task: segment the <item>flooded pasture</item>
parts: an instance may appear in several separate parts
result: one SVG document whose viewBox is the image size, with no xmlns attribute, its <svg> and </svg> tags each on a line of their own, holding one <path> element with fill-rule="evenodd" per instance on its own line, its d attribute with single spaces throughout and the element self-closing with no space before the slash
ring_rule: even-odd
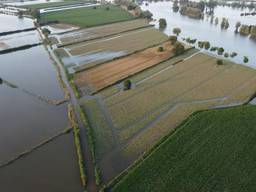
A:
<svg viewBox="0 0 256 192">
<path fill-rule="evenodd" d="M 73 137 L 72 133 L 60 136 L 45 144 L 45 142 L 58 135 L 70 127 L 67 115 L 67 104 L 55 105 L 46 101 L 49 100 L 60 100 L 64 99 L 64 93 L 59 81 L 56 68 L 43 44 L 35 47 L 0 55 L 0 76 L 1 80 L 0 89 L 0 120 L 1 124 L 0 131 L 0 185 L 2 191 L 14 192 L 23 191 L 29 192 L 38 191 L 50 191 L 48 192 L 62 191 L 67 192 L 72 191 L 77 192 L 82 190 L 80 182 L 79 173 L 76 156 L 76 150 L 73 141 Z M 0 37 L 1 46 L 7 46 L 14 47 L 32 43 L 40 42 L 40 38 L 36 30 L 35 31 L 25 32 Z M 33 27 L 32 20 L 28 19 L 21 20 L 14 16 L 0 15 L 1 30 L 7 31 Z M 25 153 L 28 154 L 24 157 L 16 158 Z M 2 20 L 6 22 L 6 28 L 4 22 L 2 25 Z M 31 152 L 35 147 L 37 149 Z M 11 162 L 9 165 L 5 164 Z M 40 144 L 41 147 L 37 148 Z"/>
<path fill-rule="evenodd" d="M 153 13 L 153 18 L 156 20 L 152 22 L 158 29 L 158 20 L 161 18 L 165 18 L 167 22 L 167 27 L 163 32 L 171 36 L 173 28 L 177 27 L 181 28 L 180 41 L 183 37 L 188 38 L 186 37 L 194 38 L 200 41 L 209 41 L 213 47 L 214 46 L 222 47 L 229 53 L 233 52 L 237 52 L 238 56 L 234 58 L 228 58 L 237 63 L 243 63 L 243 57 L 248 55 L 249 62 L 245 65 L 256 68 L 255 55 L 256 41 L 244 36 L 235 33 L 235 25 L 238 20 L 243 24 L 256 25 L 256 19 L 252 16 L 248 16 L 244 17 L 240 16 L 241 13 L 246 11 L 246 9 L 243 10 L 239 9 L 235 9 L 228 7 L 217 6 L 215 9 L 215 14 L 214 16 L 219 18 L 219 24 L 217 25 L 210 23 L 210 19 L 205 16 L 204 20 L 199 20 L 190 18 L 182 15 L 178 12 L 176 13 L 172 11 L 172 2 L 151 2 L 153 3 L 148 3 L 148 7 L 144 4 L 141 6 L 143 10 L 148 10 Z M 221 30 L 220 23 L 223 17 L 228 18 L 230 26 L 227 30 Z"/>
</svg>

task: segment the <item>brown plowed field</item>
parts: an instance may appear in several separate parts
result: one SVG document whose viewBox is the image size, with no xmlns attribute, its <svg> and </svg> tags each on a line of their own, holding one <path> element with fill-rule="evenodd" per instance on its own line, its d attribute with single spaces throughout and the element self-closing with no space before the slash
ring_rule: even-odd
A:
<svg viewBox="0 0 256 192">
<path fill-rule="evenodd" d="M 106 87 L 115 83 L 127 77 L 137 73 L 141 71 L 157 64 L 173 56 L 172 51 L 172 47 L 169 42 L 163 44 L 132 55 L 124 58 L 112 61 L 84 71 L 80 72 L 75 75 L 75 82 L 78 87 L 88 86 L 91 88 L 91 92 L 95 92 Z M 159 52 L 157 48 L 161 46 L 165 48 L 163 52 Z"/>
</svg>

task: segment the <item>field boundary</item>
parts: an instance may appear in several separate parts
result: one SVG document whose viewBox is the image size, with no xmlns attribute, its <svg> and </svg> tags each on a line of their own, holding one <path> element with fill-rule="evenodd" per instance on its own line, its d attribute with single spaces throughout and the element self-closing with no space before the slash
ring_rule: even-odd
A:
<svg viewBox="0 0 256 192">
<path fill-rule="evenodd" d="M 146 151 L 136 160 L 126 169 L 120 173 L 120 174 L 110 181 L 107 185 L 103 186 L 100 190 L 100 192 L 110 192 L 113 187 L 117 184 L 122 181 L 122 179 L 133 172 L 136 167 L 137 167 L 144 161 L 148 158 L 160 147 L 173 135 L 178 131 L 185 125 L 191 121 L 197 115 L 204 112 L 218 110 L 223 110 L 231 108 L 239 108 L 239 107 L 248 105 L 248 102 L 252 99 L 250 98 L 242 104 L 238 106 L 228 106 L 221 108 L 205 109 L 196 111 L 191 114 L 177 126 L 166 135 L 159 140 L 152 148 Z"/>
<path fill-rule="evenodd" d="M 65 44 L 66 43 L 59 45 L 57 43 L 57 48 L 61 48 L 67 46 L 74 45 L 76 44 L 90 41 L 103 39 L 109 37 L 110 37 L 121 34 L 128 32 L 135 31 L 135 30 L 147 28 L 154 27 L 154 25 L 149 25 L 147 26 L 137 27 L 137 28 L 126 30 L 119 32 L 108 35 L 100 36 L 102 37 L 97 37 L 89 39 L 79 40 L 81 41 L 75 41 L 71 43 L 67 43 Z M 77 29 L 79 30 L 75 30 L 78 31 L 82 29 Z M 107 25 L 109 25 L 108 23 Z"/>
<path fill-rule="evenodd" d="M 150 69 L 165 62 L 178 56 L 182 54 L 177 54 L 179 55 L 175 55 L 171 56 L 168 58 L 158 63 L 156 63 L 156 64 L 142 70 L 135 73 L 131 75 L 129 75 L 118 80 L 119 81 L 114 82 L 111 84 L 107 86 L 96 91 L 91 92 L 90 94 L 94 95 L 114 85 L 121 82 L 126 79 L 129 78 L 133 77 L 134 76 L 139 74 L 140 73 Z M 172 64 L 171 65 L 173 66 L 183 61 L 185 59 L 181 59 L 177 61 Z M 184 54 L 186 52 L 191 50 L 195 48 L 193 47 L 186 49 L 185 52 L 181 53 Z M 108 63 L 107 61 L 106 63 Z"/>
<path fill-rule="evenodd" d="M 169 41 L 170 40 L 165 40 L 163 41 L 158 43 L 139 50 L 134 51 L 128 54 L 120 56 L 113 58 L 110 60 L 100 62 L 97 64 L 90 66 L 84 68 L 79 70 L 74 69 L 75 73 L 74 71 L 74 74 L 84 71 L 88 70 L 103 64 L 111 62 L 115 60 L 116 60 L 126 57 L 130 56 L 139 52 L 143 51 L 147 49 L 152 48 L 159 45 Z"/>
</svg>

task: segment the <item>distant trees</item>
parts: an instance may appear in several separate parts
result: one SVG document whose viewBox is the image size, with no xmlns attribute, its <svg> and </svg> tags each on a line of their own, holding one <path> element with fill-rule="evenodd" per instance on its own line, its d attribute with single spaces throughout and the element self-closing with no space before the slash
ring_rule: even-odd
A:
<svg viewBox="0 0 256 192">
<path fill-rule="evenodd" d="M 23 18 L 24 12 L 20 10 L 19 9 L 17 14 L 19 19 L 20 17 L 20 19 Z"/>
<path fill-rule="evenodd" d="M 236 27 L 235 32 L 238 33 L 238 29 L 240 28 L 241 24 L 242 23 L 238 21 L 237 23 L 236 21 L 235 29 Z"/>
<path fill-rule="evenodd" d="M 232 52 L 230 55 L 230 57 L 234 58 L 235 57 L 238 55 L 236 52 Z"/>
<path fill-rule="evenodd" d="M 211 0 L 209 0 L 206 4 L 206 5 L 209 9 L 209 13 L 212 14 L 214 13 L 214 9 L 217 5 L 217 1 Z"/>
<path fill-rule="evenodd" d="M 176 0 L 173 2 L 173 7 L 172 8 L 174 12 L 178 12 L 179 10 L 178 1 Z"/>
<path fill-rule="evenodd" d="M 228 29 L 229 27 L 229 22 L 227 18 L 223 18 L 221 24 L 221 29 Z"/>
<path fill-rule="evenodd" d="M 132 81 L 128 79 L 124 81 L 123 91 L 124 89 L 124 91 L 127 90 L 131 89 L 132 83 L 130 82 Z"/>
<path fill-rule="evenodd" d="M 203 48 L 205 48 L 207 51 L 210 47 L 210 42 L 208 41 L 198 41 L 198 47 L 202 49 Z"/>
<path fill-rule="evenodd" d="M 169 35 L 169 40 L 173 46 L 177 41 L 177 36 L 171 35 L 170 37 Z"/>
<path fill-rule="evenodd" d="M 218 25 L 219 21 L 218 17 L 216 17 L 214 23 L 215 21 L 215 25 Z"/>
<path fill-rule="evenodd" d="M 164 18 L 160 18 L 159 21 L 159 28 L 162 29 L 166 28 L 167 24 L 166 20 Z"/>
<path fill-rule="evenodd" d="M 225 58 L 229 57 L 229 53 L 225 52 L 224 55 L 224 57 L 227 57 Z"/>
<path fill-rule="evenodd" d="M 180 32 L 181 34 L 181 29 L 179 28 L 175 28 L 174 27 L 173 32 L 176 36 L 179 36 Z"/>
<path fill-rule="evenodd" d="M 3 82 L 3 79 L 1 77 L 0 79 L 0 84 L 4 83 Z"/>
</svg>

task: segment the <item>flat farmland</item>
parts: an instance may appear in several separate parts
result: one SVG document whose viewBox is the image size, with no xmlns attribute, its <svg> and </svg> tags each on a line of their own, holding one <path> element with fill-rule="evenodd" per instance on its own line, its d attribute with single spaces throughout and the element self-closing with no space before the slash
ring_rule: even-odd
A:
<svg viewBox="0 0 256 192">
<path fill-rule="evenodd" d="M 83 29 L 68 33 L 60 34 L 62 35 L 57 35 L 56 37 L 59 41 L 59 46 L 63 46 L 72 43 L 76 42 L 85 41 L 92 39 L 99 38 L 106 36 L 123 32 L 135 29 L 149 26 L 148 21 L 144 19 L 136 19 L 134 20 L 121 22 L 95 27 Z"/>
<path fill-rule="evenodd" d="M 127 55 L 150 47 L 155 46 L 168 40 L 168 37 L 162 33 L 158 30 L 153 28 L 148 28 L 144 29 L 141 29 L 121 34 L 98 40 L 89 41 L 89 42 L 80 43 L 68 46 L 63 49 L 68 57 L 63 57 L 64 64 L 67 66 L 72 66 L 73 70 L 77 72 L 97 65 L 115 58 Z"/>
<path fill-rule="evenodd" d="M 173 46 L 168 42 L 167 42 L 155 47 L 147 49 L 144 51 L 133 54 L 130 56 L 126 57 L 106 63 L 100 65 L 95 67 L 75 74 L 75 82 L 77 86 L 81 89 L 85 86 L 91 88 L 91 93 L 96 92 L 125 78 L 146 69 L 155 65 L 173 56 L 172 50 Z M 164 52 L 159 52 L 158 49 L 160 46 L 164 48 Z"/>
<path fill-rule="evenodd" d="M 235 192 L 246 191 L 256 191 L 256 185 L 255 156 L 256 150 L 255 146 L 256 138 L 256 107 L 252 106 L 242 106 L 229 109 L 205 111 L 198 113 L 192 116 L 181 126 L 155 149 L 148 157 L 132 170 L 114 187 L 113 192 L 119 192 L 142 191 L 146 192 L 171 191 L 180 191 L 187 192 L 196 191 L 200 192 L 211 191 L 231 191 Z"/>
<path fill-rule="evenodd" d="M 255 86 L 249 86 L 256 82 L 256 71 L 250 68 L 235 64 L 225 60 L 223 65 L 217 65 L 217 58 L 201 53 L 190 53 L 194 55 L 187 55 L 187 57 L 177 61 L 178 58 L 173 58 L 139 73 L 130 78 L 134 85 L 132 89 L 124 92 L 119 85 L 115 85 L 107 89 L 107 97 L 105 91 L 97 93 L 96 95 L 92 96 L 97 104 L 97 113 L 104 117 L 105 121 L 104 129 L 109 131 L 104 135 L 103 131 L 99 133 L 101 138 L 106 137 L 106 141 L 110 141 L 111 146 L 107 147 L 108 142 L 103 145 L 106 150 L 102 150 L 99 144 L 95 151 L 101 151 L 101 155 L 97 159 L 102 171 L 103 179 L 105 183 L 114 177 L 127 167 L 142 154 L 149 149 L 163 137 L 174 130 L 179 124 L 195 111 L 200 110 L 222 107 L 245 103 L 255 91 Z M 95 106 L 93 107 L 86 103 L 86 98 L 82 98 L 81 102 L 85 109 L 93 111 Z M 97 122 L 97 116 L 89 116 L 90 122 Z M 91 124 L 94 130 L 96 128 Z"/>
<path fill-rule="evenodd" d="M 92 7 L 88 7 L 82 8 L 71 9 L 55 12 L 51 12 L 42 14 L 40 20 L 43 21 L 56 21 L 56 20 L 63 23 L 75 25 L 82 27 L 90 27 L 104 24 L 133 19 L 134 17 L 124 10 L 117 6 L 111 5 L 100 5 L 102 6 L 97 6 L 96 9 Z M 106 8 L 108 7 L 109 9 Z"/>
</svg>

